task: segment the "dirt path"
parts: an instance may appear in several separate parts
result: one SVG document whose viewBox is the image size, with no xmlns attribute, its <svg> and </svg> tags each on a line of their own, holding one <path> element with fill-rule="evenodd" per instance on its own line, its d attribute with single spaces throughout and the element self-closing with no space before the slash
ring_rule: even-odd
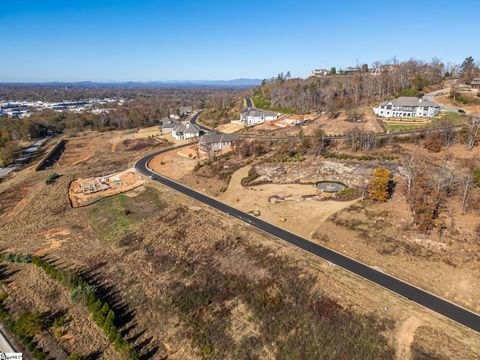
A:
<svg viewBox="0 0 480 360">
<path fill-rule="evenodd" d="M 353 204 L 355 201 L 342 202 L 336 201 L 331 201 L 305 200 L 304 196 L 320 195 L 319 191 L 311 185 L 293 184 L 287 184 L 283 185 L 275 184 L 268 184 L 251 187 L 243 187 L 241 184 L 241 179 L 247 176 L 251 166 L 247 166 L 240 169 L 233 174 L 227 190 L 220 196 L 220 200 L 225 202 L 245 212 L 260 211 L 260 217 L 267 221 L 304 237 L 311 238 L 320 224 L 333 214 Z M 272 197 L 283 199 L 279 201 L 272 201 Z"/>
<path fill-rule="evenodd" d="M 397 345 L 398 349 L 397 354 L 397 358 L 400 360 L 407 360 L 411 358 L 411 345 L 415 336 L 415 332 L 418 327 L 422 325 L 422 321 L 415 317 L 409 317 L 400 327 L 397 334 Z"/>
</svg>

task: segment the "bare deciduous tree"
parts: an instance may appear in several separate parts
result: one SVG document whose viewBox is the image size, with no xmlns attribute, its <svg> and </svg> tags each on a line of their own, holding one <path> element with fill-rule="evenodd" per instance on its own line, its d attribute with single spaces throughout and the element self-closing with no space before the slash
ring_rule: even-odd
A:
<svg viewBox="0 0 480 360">
<path fill-rule="evenodd" d="M 476 115 L 469 117 L 466 122 L 465 127 L 466 140 L 467 150 L 470 151 L 473 149 L 477 142 L 480 134 L 480 117 L 479 115 Z"/>
</svg>

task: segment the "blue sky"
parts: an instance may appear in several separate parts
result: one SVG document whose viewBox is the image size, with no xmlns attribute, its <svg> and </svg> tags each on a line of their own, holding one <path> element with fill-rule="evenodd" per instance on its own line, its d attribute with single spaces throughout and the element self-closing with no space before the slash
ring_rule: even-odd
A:
<svg viewBox="0 0 480 360">
<path fill-rule="evenodd" d="M 480 59 L 480 0 L 371 1 L 245 0 L 171 0 L 167 1 L 57 0 L 0 0 L 0 81 L 109 81 L 131 81 L 202 79 L 267 78 L 288 70 L 295 76 L 306 76 L 313 68 L 334 66 L 339 67 L 390 59 L 395 56 L 402 60 L 413 57 L 425 60 L 437 57 L 446 62 L 461 62 L 467 55 Z"/>
</svg>

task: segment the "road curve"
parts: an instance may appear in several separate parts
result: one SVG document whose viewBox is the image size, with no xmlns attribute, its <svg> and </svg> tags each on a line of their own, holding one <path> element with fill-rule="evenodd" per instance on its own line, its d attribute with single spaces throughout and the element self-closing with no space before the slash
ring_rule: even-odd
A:
<svg viewBox="0 0 480 360">
<path fill-rule="evenodd" d="M 135 167 L 137 171 L 166 186 L 214 208 L 298 247 L 331 263 L 341 267 L 357 275 L 425 307 L 480 333 L 480 315 L 466 309 L 392 276 L 372 268 L 360 262 L 294 234 L 221 202 L 169 179 L 152 171 L 148 167 L 148 162 L 157 155 L 178 148 L 190 145 L 190 143 L 158 151 L 137 161 Z"/>
<path fill-rule="evenodd" d="M 190 123 L 195 125 L 199 127 L 202 131 L 206 132 L 211 131 L 211 129 L 206 127 L 202 125 L 197 123 L 197 120 L 200 115 L 201 115 L 204 110 L 200 110 L 190 119 Z"/>
</svg>

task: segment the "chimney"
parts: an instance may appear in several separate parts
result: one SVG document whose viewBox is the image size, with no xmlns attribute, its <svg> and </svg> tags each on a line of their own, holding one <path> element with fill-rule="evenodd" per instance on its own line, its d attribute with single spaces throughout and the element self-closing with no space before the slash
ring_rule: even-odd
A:
<svg viewBox="0 0 480 360">
<path fill-rule="evenodd" d="M 424 98 L 420 98 L 419 101 L 419 103 L 422 103 L 423 99 Z"/>
</svg>

